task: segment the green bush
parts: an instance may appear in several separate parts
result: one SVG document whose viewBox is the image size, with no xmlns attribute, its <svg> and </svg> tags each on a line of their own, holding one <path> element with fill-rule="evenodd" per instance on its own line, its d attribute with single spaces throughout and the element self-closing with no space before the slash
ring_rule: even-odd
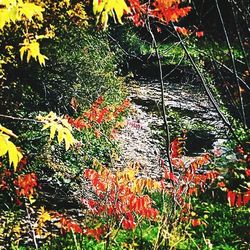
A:
<svg viewBox="0 0 250 250">
<path fill-rule="evenodd" d="M 107 34 L 101 31 L 99 32 L 84 28 L 80 28 L 72 24 L 65 28 L 61 28 L 54 40 L 50 40 L 45 42 L 41 45 L 43 54 L 46 54 L 49 58 L 45 67 L 40 67 L 37 63 L 33 62 L 28 64 L 24 62 L 18 68 L 6 67 L 6 78 L 8 79 L 4 84 L 5 87 L 1 89 L 0 97 L 5 100 L 0 105 L 1 112 L 13 114 L 13 110 L 20 114 L 21 110 L 28 114 L 32 111 L 44 110 L 45 111 L 52 110 L 58 113 L 65 113 L 72 112 L 70 102 L 73 97 L 78 101 L 78 110 L 88 106 L 100 95 L 104 95 L 110 100 L 119 100 L 124 92 L 122 85 L 122 79 L 117 76 L 116 60 L 116 56 L 115 52 L 111 51 Z"/>
</svg>

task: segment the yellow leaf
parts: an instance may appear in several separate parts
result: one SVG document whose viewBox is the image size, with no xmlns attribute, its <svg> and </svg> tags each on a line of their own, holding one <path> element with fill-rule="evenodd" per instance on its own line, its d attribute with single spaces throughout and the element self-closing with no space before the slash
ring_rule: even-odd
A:
<svg viewBox="0 0 250 250">
<path fill-rule="evenodd" d="M 45 123 L 42 128 L 41 131 L 42 129 L 42 131 L 47 129 L 48 128 L 52 126 L 52 124 L 50 123 Z"/>
<path fill-rule="evenodd" d="M 36 58 L 40 53 L 40 46 L 38 42 L 34 41 L 32 41 L 29 45 L 29 50 L 32 57 Z"/>
<path fill-rule="evenodd" d="M 127 13 L 129 10 L 126 4 L 123 0 L 116 0 L 114 5 L 113 7 L 116 14 L 117 19 L 120 24 L 122 24 L 122 20 L 121 19 L 125 10 Z"/>
<path fill-rule="evenodd" d="M 7 134 L 16 138 L 18 137 L 10 130 L 6 128 L 0 124 L 0 130 L 6 134 Z"/>
<path fill-rule="evenodd" d="M 113 16 L 114 21 L 116 22 L 116 18 L 118 22 L 122 24 L 122 17 L 124 13 L 125 12 L 129 13 L 129 9 L 125 1 L 123 0 L 93 0 L 93 12 L 97 17 L 97 23 L 99 20 L 100 15 L 101 17 L 101 22 L 103 26 L 104 30 L 107 26 L 108 22 L 108 17 L 109 15 Z"/>
<path fill-rule="evenodd" d="M 63 127 L 59 125 L 58 127 L 57 125 L 58 137 L 57 135 L 59 145 L 60 145 L 64 137 L 63 131 Z"/>
<path fill-rule="evenodd" d="M 137 193 L 142 193 L 143 189 L 145 185 L 145 179 L 141 178 L 136 180 L 135 180 L 133 184 L 133 191 Z"/>
<path fill-rule="evenodd" d="M 29 41 L 28 39 L 24 39 L 23 43 L 21 44 L 22 46 L 19 51 L 20 53 L 20 57 L 22 61 L 23 59 L 24 53 L 27 52 L 27 62 L 29 62 L 31 57 L 33 58 L 40 63 L 41 66 L 45 65 L 45 60 L 49 59 L 48 58 L 40 53 L 40 44 L 35 40 Z"/>
<path fill-rule="evenodd" d="M 67 129 L 71 131 L 72 129 L 71 125 L 68 123 L 68 120 L 62 118 L 61 121 L 64 127 L 68 128 Z"/>
<path fill-rule="evenodd" d="M 32 204 L 37 200 L 31 195 L 30 194 L 29 199 L 30 204 Z"/>
<path fill-rule="evenodd" d="M 108 12 L 106 11 L 105 10 L 102 14 L 101 18 L 101 22 L 103 25 L 104 31 L 107 27 L 108 21 Z"/>
<path fill-rule="evenodd" d="M 20 223 L 16 224 L 13 228 L 12 231 L 17 234 L 20 235 L 21 231 Z"/>
<path fill-rule="evenodd" d="M 18 151 L 15 145 L 10 141 L 8 141 L 7 143 L 8 149 L 8 151 L 10 166 L 13 162 L 14 171 L 16 171 L 16 168 L 19 162 L 22 158 L 22 154 Z"/>
<path fill-rule="evenodd" d="M 64 134 L 64 138 L 66 150 L 68 150 L 70 146 L 70 145 L 74 144 L 74 139 L 72 135 L 68 129 L 66 128 L 63 129 Z"/>
<path fill-rule="evenodd" d="M 44 212 L 40 217 L 40 221 L 41 220 L 44 222 L 52 220 L 51 219 L 51 217 L 49 213 L 48 212 Z"/>
<path fill-rule="evenodd" d="M 22 62 L 23 61 L 23 57 L 25 50 L 26 52 L 26 47 L 24 46 L 22 46 L 19 51 L 20 53 L 20 57 Z"/>
<path fill-rule="evenodd" d="M 93 0 L 93 11 L 94 15 L 96 15 L 98 10 L 99 0 Z"/>
<path fill-rule="evenodd" d="M 49 60 L 48 59 L 46 56 L 45 56 L 39 53 L 38 56 L 38 60 L 41 66 L 45 66 L 45 59 Z"/>
<path fill-rule="evenodd" d="M 21 153 L 17 150 L 16 146 L 10 141 L 9 140 L 10 136 L 17 137 L 12 131 L 8 129 L 1 125 L 0 126 L 0 157 L 5 155 L 8 151 L 9 161 L 10 166 L 12 163 L 15 171 L 19 162 L 22 158 L 23 157 Z"/>
<path fill-rule="evenodd" d="M 55 137 L 56 129 L 57 131 L 57 126 L 54 124 L 52 124 L 50 128 L 50 140 L 54 138 Z"/>
<path fill-rule="evenodd" d="M 21 4 L 20 3 L 19 11 L 18 13 L 20 17 L 25 16 L 28 20 L 32 20 L 32 17 L 35 16 L 42 21 L 43 17 L 42 13 L 44 10 L 45 9 L 40 6 L 33 3 L 25 2 L 27 3 Z"/>
<path fill-rule="evenodd" d="M 0 133 L 0 157 L 6 154 L 8 150 L 8 146 L 7 144 L 8 138 L 6 138 L 6 136 Z"/>
<path fill-rule="evenodd" d="M 67 151 L 70 147 L 72 145 L 75 143 L 75 140 L 72 134 L 71 133 L 72 128 L 66 119 L 65 119 L 61 117 L 57 117 L 55 113 L 51 112 L 49 114 L 43 117 L 44 116 L 37 116 L 36 118 L 40 121 L 45 123 L 43 126 L 42 130 L 44 130 L 50 128 L 50 139 L 53 139 L 55 136 L 56 132 L 58 133 L 57 135 L 57 139 L 59 144 L 60 145 L 64 139 L 65 143 L 65 147 Z"/>
<path fill-rule="evenodd" d="M 9 13 L 9 18 L 12 22 L 16 22 L 18 18 L 17 16 L 18 10 L 18 6 L 12 6 L 12 8 L 10 8 Z"/>
</svg>

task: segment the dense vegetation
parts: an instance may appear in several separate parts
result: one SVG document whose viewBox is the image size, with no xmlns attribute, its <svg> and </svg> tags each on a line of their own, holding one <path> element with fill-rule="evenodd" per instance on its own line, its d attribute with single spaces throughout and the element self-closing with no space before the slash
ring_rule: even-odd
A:
<svg viewBox="0 0 250 250">
<path fill-rule="evenodd" d="M 243 1 L 227 1 L 223 2 L 167 0 L 144 1 L 134 0 L 53 1 L 49 0 L 38 1 L 0 0 L 0 210 L 0 249 L 249 249 L 250 158 L 249 107 L 249 19 L 250 5 Z M 121 161 L 122 152 L 116 137 L 127 124 L 126 117 L 134 112 L 133 103 L 128 98 L 127 83 L 139 81 L 141 77 L 158 80 L 161 91 L 161 113 L 164 125 L 159 132 L 164 150 L 158 163 L 161 170 L 158 178 L 142 175 L 143 166 L 138 162 L 131 162 L 127 165 Z M 216 129 L 211 124 L 189 121 L 182 115 L 166 107 L 164 99 L 164 81 L 173 75 L 177 80 L 179 75 L 187 76 L 185 84 L 194 81 L 202 86 L 220 118 L 227 133 L 223 145 L 207 150 L 199 149 L 200 154 L 188 155 L 187 138 L 194 133 Z"/>
</svg>

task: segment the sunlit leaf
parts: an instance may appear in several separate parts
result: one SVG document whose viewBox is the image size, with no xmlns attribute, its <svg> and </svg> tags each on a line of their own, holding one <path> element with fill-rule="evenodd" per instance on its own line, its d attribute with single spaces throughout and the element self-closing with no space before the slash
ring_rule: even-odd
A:
<svg viewBox="0 0 250 250">
<path fill-rule="evenodd" d="M 117 21 L 122 24 L 122 17 L 126 11 L 127 14 L 129 11 L 129 9 L 125 1 L 123 0 L 93 0 L 93 12 L 97 17 L 97 21 L 101 23 L 102 24 L 104 29 L 107 27 L 108 24 L 109 14 L 111 17 L 112 15 L 115 22 Z"/>
<path fill-rule="evenodd" d="M 64 139 L 65 145 L 65 149 L 68 150 L 75 142 L 75 140 L 72 134 L 71 135 L 72 128 L 66 119 L 62 118 L 63 117 L 58 117 L 55 113 L 51 112 L 48 115 L 44 116 L 37 116 L 37 120 L 38 120 L 44 123 L 42 130 L 50 129 L 50 140 L 54 139 L 54 138 L 57 132 L 57 138 L 59 145 L 61 144 Z"/>
<path fill-rule="evenodd" d="M 10 140 L 9 142 L 10 136 L 17 137 L 12 131 L 8 129 L 1 125 L 0 126 L 0 157 L 4 156 L 8 151 L 9 163 L 10 165 L 14 164 L 13 165 L 15 171 L 19 162 L 22 158 L 23 157 L 21 153 L 22 152 L 19 152 L 16 146 Z"/>
<path fill-rule="evenodd" d="M 0 124 L 0 131 L 4 132 L 4 133 L 16 138 L 18 137 L 12 132 L 13 131 L 6 128 Z"/>
</svg>

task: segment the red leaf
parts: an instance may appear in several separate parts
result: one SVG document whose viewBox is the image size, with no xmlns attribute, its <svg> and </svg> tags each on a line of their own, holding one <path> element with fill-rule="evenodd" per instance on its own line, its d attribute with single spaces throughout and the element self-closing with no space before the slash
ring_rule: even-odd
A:
<svg viewBox="0 0 250 250">
<path fill-rule="evenodd" d="M 134 223 L 134 218 L 132 214 L 131 213 L 127 213 L 126 216 L 127 217 L 123 220 L 122 224 L 123 228 L 127 230 L 132 229 L 134 229 L 136 225 L 135 221 Z"/>
<path fill-rule="evenodd" d="M 250 175 L 250 169 L 246 169 L 245 172 L 247 177 L 249 177 Z"/>
<path fill-rule="evenodd" d="M 228 201 L 230 206 L 235 206 L 236 196 L 236 192 L 230 190 L 229 192 L 228 190 L 227 197 Z"/>
<path fill-rule="evenodd" d="M 204 36 L 204 32 L 202 31 L 198 31 L 195 33 L 198 38 L 200 38 Z"/>
<path fill-rule="evenodd" d="M 184 28 L 186 27 L 181 27 L 175 26 L 175 30 L 179 33 L 185 36 L 188 36 L 189 32 L 188 29 Z"/>
<path fill-rule="evenodd" d="M 169 172 L 171 171 L 166 170 L 165 173 L 165 179 L 167 179 L 171 180 L 176 183 L 178 182 L 178 178 L 174 175 L 174 173 Z"/>
<path fill-rule="evenodd" d="M 250 200 L 250 190 L 248 191 L 247 192 L 243 194 L 243 204 L 246 206 Z"/>
<path fill-rule="evenodd" d="M 195 227 L 202 225 L 201 224 L 201 220 L 199 219 L 192 219 L 191 222 L 192 226 Z"/>
<path fill-rule="evenodd" d="M 243 195 L 239 194 L 236 196 L 236 205 L 237 207 L 241 207 L 243 203 L 242 196 Z"/>
</svg>

